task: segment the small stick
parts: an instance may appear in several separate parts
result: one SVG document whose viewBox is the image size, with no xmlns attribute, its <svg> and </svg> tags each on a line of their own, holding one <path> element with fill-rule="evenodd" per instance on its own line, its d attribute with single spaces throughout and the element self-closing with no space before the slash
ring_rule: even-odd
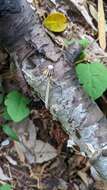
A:
<svg viewBox="0 0 107 190">
<path fill-rule="evenodd" d="M 48 79 L 46 91 L 45 100 L 45 105 L 48 110 L 49 97 L 50 84 L 50 76 Z"/>
<path fill-rule="evenodd" d="M 49 65 L 47 71 L 45 75 L 47 76 L 47 85 L 46 90 L 45 101 L 45 105 L 48 110 L 49 99 L 49 95 L 50 87 L 51 78 L 53 71 L 54 67 L 53 69 L 53 65 Z"/>
</svg>

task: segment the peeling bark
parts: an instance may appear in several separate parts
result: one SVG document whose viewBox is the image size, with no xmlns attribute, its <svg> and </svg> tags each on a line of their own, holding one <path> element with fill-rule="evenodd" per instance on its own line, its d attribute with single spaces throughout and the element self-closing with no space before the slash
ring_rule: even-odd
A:
<svg viewBox="0 0 107 190">
<path fill-rule="evenodd" d="M 50 87 L 49 105 L 49 109 L 52 114 L 54 119 L 56 119 L 60 121 L 64 129 L 76 143 L 80 146 L 81 150 L 85 152 L 90 158 L 90 153 L 88 147 L 87 149 L 86 143 L 93 145 L 96 150 L 100 149 L 103 145 L 107 143 L 107 121 L 103 114 L 97 106 L 95 102 L 90 99 L 83 90 L 75 76 L 75 71 L 73 63 L 76 57 L 74 55 L 78 55 L 80 47 L 76 44 L 74 44 L 62 54 L 62 51 L 56 46 L 45 32 L 40 22 L 36 13 L 34 14 L 30 8 L 27 4 L 25 0 L 21 0 L 23 7 L 22 12 L 13 16 L 13 15 L 8 18 L 8 25 L 3 24 L 6 23 L 6 17 L 0 19 L 0 26 L 3 25 L 2 30 L 0 27 L 0 36 L 3 36 L 0 43 L 9 48 L 12 53 L 14 50 L 18 57 L 19 66 L 21 64 L 23 72 L 27 82 L 42 99 L 45 102 L 45 97 L 48 78 L 44 75 L 44 71 L 48 68 L 48 65 L 53 65 L 54 69 Z M 101 156 L 93 163 L 97 170 L 104 179 L 107 179 L 107 156 Z M 76 135 L 76 128 L 79 132 L 81 137 L 80 140 Z"/>
</svg>

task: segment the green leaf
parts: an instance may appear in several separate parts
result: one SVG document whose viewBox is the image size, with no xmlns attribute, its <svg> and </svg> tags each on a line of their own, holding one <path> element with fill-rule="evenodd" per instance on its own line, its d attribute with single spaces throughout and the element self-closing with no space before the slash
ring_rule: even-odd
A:
<svg viewBox="0 0 107 190">
<path fill-rule="evenodd" d="M 100 97 L 107 88 L 107 69 L 103 64 L 96 62 L 94 62 L 90 64 L 89 63 L 85 64 L 82 63 L 76 66 L 76 72 L 81 84 L 83 84 L 83 86 L 85 90 L 94 100 Z"/>
<path fill-rule="evenodd" d="M 0 186 L 0 190 L 12 190 L 12 186 L 9 184 L 5 184 Z"/>
<path fill-rule="evenodd" d="M 89 40 L 85 38 L 84 38 L 80 40 L 73 40 L 75 39 L 72 40 L 64 39 L 64 45 L 67 46 L 68 46 L 74 43 L 75 41 L 75 43 L 79 43 L 84 49 L 87 48 L 88 44 L 89 46 Z"/>
<path fill-rule="evenodd" d="M 83 48 L 87 48 L 87 47 L 89 44 L 89 40 L 85 38 L 84 38 L 80 40 L 79 39 L 79 43 Z"/>
<path fill-rule="evenodd" d="M 4 112 L 3 112 L 2 116 L 5 120 L 10 121 L 11 119 L 10 115 L 8 113 L 6 108 L 4 108 Z"/>
<path fill-rule="evenodd" d="M 80 55 L 77 57 L 76 62 L 80 62 L 79 63 L 83 61 L 85 61 L 85 57 L 86 57 L 85 51 L 81 51 Z"/>
<path fill-rule="evenodd" d="M 5 101 L 5 106 L 6 104 L 8 114 L 9 114 L 13 121 L 18 122 L 19 122 L 25 118 L 29 115 L 30 111 L 27 106 L 27 105 L 29 102 L 28 98 L 24 97 L 22 94 L 17 91 L 13 91 L 11 92 L 6 96 Z"/>
<path fill-rule="evenodd" d="M 76 40 L 72 40 L 64 39 L 64 44 L 66 47 L 74 43 L 75 41 Z"/>
<path fill-rule="evenodd" d="M 15 131 L 12 131 L 14 130 L 7 125 L 5 124 L 3 125 L 2 126 L 3 132 L 7 135 L 13 140 L 19 141 L 19 139 Z"/>
</svg>

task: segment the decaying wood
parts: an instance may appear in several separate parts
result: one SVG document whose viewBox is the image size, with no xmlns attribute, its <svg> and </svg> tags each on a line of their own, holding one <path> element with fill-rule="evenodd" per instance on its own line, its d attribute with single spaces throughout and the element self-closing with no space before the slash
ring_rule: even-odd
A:
<svg viewBox="0 0 107 190">
<path fill-rule="evenodd" d="M 12 52 L 14 48 L 14 50 L 17 55 L 19 59 L 19 64 L 21 64 L 22 69 L 27 82 L 42 99 L 45 102 L 46 88 L 48 79 L 44 73 L 49 65 L 53 65 L 54 71 L 51 80 L 50 90 L 49 97 L 49 108 L 54 118 L 60 121 L 64 129 L 70 136 L 80 147 L 82 151 L 86 152 L 87 155 L 90 156 L 89 148 L 88 148 L 86 143 L 90 143 L 96 150 L 100 149 L 103 145 L 107 143 L 107 121 L 100 110 L 97 106 L 96 103 L 91 100 L 90 99 L 83 90 L 78 81 L 76 77 L 75 72 L 73 61 L 77 58 L 73 55 L 78 55 L 80 51 L 78 44 L 74 44 L 67 49 L 63 53 L 57 46 L 56 48 L 52 41 L 46 33 L 39 21 L 38 16 L 31 11 L 27 4 L 25 0 L 21 0 L 24 6 L 22 14 L 17 15 L 16 20 L 12 19 L 10 22 L 13 32 L 17 31 L 16 38 L 13 39 L 10 28 L 8 35 L 7 35 L 6 31 L 3 39 L 6 45 L 8 45 Z M 107 156 L 100 155 L 97 160 L 93 163 L 95 167 L 100 174 L 104 179 L 107 179 Z M 76 135 L 76 130 L 78 130 L 80 134 L 81 138 L 79 139 Z M 5 26 L 3 26 L 3 30 L 5 30 Z M 0 28 L 0 36 L 2 32 Z"/>
<path fill-rule="evenodd" d="M 45 77 L 44 72 L 48 67 L 51 63 L 54 67 L 54 73 L 52 79 L 57 86 L 50 85 L 49 108 L 52 114 L 54 119 L 56 119 L 60 121 L 64 129 L 77 144 L 79 144 L 81 151 L 84 151 L 90 158 L 90 154 L 87 143 L 90 143 L 96 150 L 100 149 L 106 142 L 107 132 L 106 127 L 107 121 L 100 110 L 97 106 L 96 103 L 91 101 L 80 86 L 76 78 L 73 64 L 69 62 L 66 56 L 60 55 L 59 59 L 55 62 L 51 59 L 52 55 L 48 55 L 48 57 L 42 58 L 35 54 L 32 57 L 34 63 L 33 68 L 30 62 L 26 58 L 23 62 L 23 70 L 26 79 L 29 84 L 34 90 L 41 97 L 44 102 L 45 100 L 46 90 L 48 79 Z M 94 163 L 95 168 L 96 168 L 103 178 L 107 179 L 107 173 L 105 169 L 107 165 L 107 157 L 102 156 L 100 155 Z M 75 51 L 75 46 L 70 49 L 70 53 L 73 55 Z M 81 138 L 79 140 L 76 134 L 76 130 L 78 130 L 80 134 Z M 52 50 L 52 54 L 57 50 L 56 48 Z M 32 37 L 33 44 L 36 37 Z M 46 43 L 49 40 L 47 35 Z M 42 43 L 46 42 L 43 39 Z M 47 46 L 52 43 L 51 41 Z M 55 56 L 57 58 L 57 52 Z M 41 31 L 39 34 L 41 35 Z M 46 38 L 46 33 L 45 36 Z"/>
</svg>

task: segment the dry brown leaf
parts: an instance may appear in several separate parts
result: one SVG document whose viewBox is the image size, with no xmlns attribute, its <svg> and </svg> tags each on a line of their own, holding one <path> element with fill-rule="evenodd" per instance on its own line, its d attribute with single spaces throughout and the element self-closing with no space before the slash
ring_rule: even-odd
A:
<svg viewBox="0 0 107 190">
<path fill-rule="evenodd" d="M 36 129 L 32 121 L 33 120 L 26 119 L 24 120 L 23 121 L 18 123 L 14 123 L 12 126 L 17 133 L 19 137 L 20 140 L 20 138 L 22 139 L 24 144 L 30 149 L 31 149 L 35 146 L 36 140 Z M 28 137 L 28 138 L 25 137 L 29 136 Z"/>
<path fill-rule="evenodd" d="M 90 12 L 94 19 L 98 22 L 98 14 L 96 8 L 91 4 L 89 4 L 89 8 Z"/>
<path fill-rule="evenodd" d="M 5 157 L 11 165 L 16 166 L 17 165 L 17 161 L 13 160 L 13 158 L 8 155 L 5 155 Z"/>
<path fill-rule="evenodd" d="M 16 142 L 14 142 L 14 146 L 19 158 L 22 163 L 25 163 L 25 156 L 20 143 Z"/>
<path fill-rule="evenodd" d="M 40 163 L 40 164 L 48 161 L 56 157 L 57 156 L 57 152 L 55 148 L 48 143 L 46 143 L 40 140 L 37 140 L 36 143 L 35 148 L 34 152 L 35 150 L 36 159 L 36 163 Z"/>
<path fill-rule="evenodd" d="M 104 8 L 103 4 L 103 0 L 98 0 L 98 27 L 99 37 L 99 41 L 101 48 L 105 50 L 106 46 L 106 36 L 105 23 L 106 23 L 105 20 Z"/>
<path fill-rule="evenodd" d="M 83 1 L 81 0 L 70 0 L 68 1 L 72 2 L 81 13 L 87 22 L 93 29 L 94 30 L 96 31 L 96 27 L 94 25 L 92 21 L 92 19 L 88 12 L 88 10 L 86 6 L 86 4 L 84 0 Z"/>
<path fill-rule="evenodd" d="M 23 120 L 22 122 L 18 123 L 15 124 L 14 122 L 13 127 L 17 132 L 17 133 L 19 136 L 21 143 L 17 142 L 14 142 L 15 147 L 15 151 L 16 150 L 19 157 L 20 161 L 24 163 L 25 161 L 26 153 L 28 156 L 30 161 L 32 162 L 32 160 L 34 160 L 32 153 L 31 155 L 32 150 L 35 146 L 36 140 L 36 129 L 32 121 L 28 119 Z M 25 137 L 28 136 L 28 138 Z"/>
<path fill-rule="evenodd" d="M 0 168 L 0 180 L 7 181 L 13 180 L 11 178 L 4 174 L 4 173 L 1 167 Z"/>
<path fill-rule="evenodd" d="M 87 187 L 88 187 L 89 183 L 89 180 L 86 173 L 81 171 L 78 171 L 78 176 L 80 177 Z"/>
<path fill-rule="evenodd" d="M 107 190 L 107 182 L 102 180 L 99 180 L 95 182 L 95 189 L 100 190 Z"/>
</svg>

